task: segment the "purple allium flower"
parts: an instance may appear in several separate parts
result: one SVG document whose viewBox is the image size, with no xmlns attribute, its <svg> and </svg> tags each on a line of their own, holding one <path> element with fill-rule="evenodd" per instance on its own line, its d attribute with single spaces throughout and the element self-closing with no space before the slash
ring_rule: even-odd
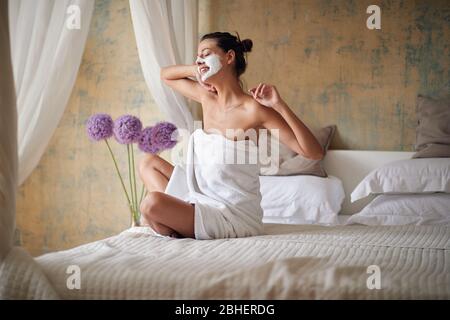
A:
<svg viewBox="0 0 450 320">
<path fill-rule="evenodd" d="M 169 149 L 174 147 L 178 142 L 176 138 L 177 136 L 177 127 L 173 124 L 169 122 L 159 122 L 153 126 L 151 133 L 151 142 L 161 150 Z"/>
<path fill-rule="evenodd" d="M 140 150 L 146 153 L 155 154 L 159 152 L 160 148 L 153 143 L 152 138 L 152 132 L 154 128 L 155 127 L 147 127 L 142 130 L 138 143 L 138 146 Z"/>
<path fill-rule="evenodd" d="M 123 115 L 117 119 L 114 123 L 114 135 L 117 141 L 122 144 L 128 144 L 132 143 L 137 142 L 140 136 L 142 125 L 141 121 L 137 117 L 130 115 Z"/>
<path fill-rule="evenodd" d="M 91 140 L 97 141 L 111 137 L 113 134 L 113 121 L 111 117 L 107 114 L 99 113 L 101 114 L 95 114 L 88 118 L 86 122 L 87 133 Z"/>
</svg>

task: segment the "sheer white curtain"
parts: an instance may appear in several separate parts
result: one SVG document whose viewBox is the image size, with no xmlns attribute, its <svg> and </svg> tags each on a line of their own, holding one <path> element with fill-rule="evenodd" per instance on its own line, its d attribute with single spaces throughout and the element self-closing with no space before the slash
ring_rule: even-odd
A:
<svg viewBox="0 0 450 320">
<path fill-rule="evenodd" d="M 162 83 L 160 77 L 160 69 L 165 66 L 176 64 L 193 64 L 197 45 L 198 0 L 130 0 L 130 8 L 140 61 L 146 83 L 160 110 L 178 127 L 193 131 L 193 118 L 185 98 Z"/>
<path fill-rule="evenodd" d="M 10 57 L 10 50 L 8 28 L 7 3 L 0 1 L 0 104 L 0 207 L 0 261 L 4 258 L 12 247 L 15 216 L 15 206 L 17 179 L 17 119 L 12 69 Z"/>
<path fill-rule="evenodd" d="M 94 0 L 9 0 L 9 22 L 13 71 L 17 100 L 18 124 L 18 144 L 19 166 L 18 181 L 20 186 L 37 165 L 63 113 L 71 93 L 78 71 L 85 45 L 94 6 Z"/>
<path fill-rule="evenodd" d="M 13 235 L 15 215 L 15 199 L 17 183 L 17 165 L 18 161 L 17 150 L 17 110 L 11 61 L 8 25 L 8 1 L 0 0 L 0 105 L 1 109 L 0 116 L 0 300 L 11 299 L 57 299 L 58 296 L 39 266 L 30 255 L 20 248 L 13 246 Z"/>
</svg>

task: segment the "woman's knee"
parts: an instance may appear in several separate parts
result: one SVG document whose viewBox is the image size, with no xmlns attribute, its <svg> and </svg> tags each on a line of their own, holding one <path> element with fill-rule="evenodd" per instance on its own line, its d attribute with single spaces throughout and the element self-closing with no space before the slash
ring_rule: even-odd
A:
<svg viewBox="0 0 450 320">
<path fill-rule="evenodd" d="M 164 194 L 160 192 L 155 191 L 147 194 L 147 195 L 143 200 L 140 206 L 141 214 L 142 214 L 147 218 L 152 220 L 156 218 L 161 211 L 161 207 L 163 206 L 164 198 Z"/>
<path fill-rule="evenodd" d="M 139 173 L 142 178 L 143 175 L 146 171 L 154 169 L 157 165 L 159 156 L 157 155 L 150 154 L 146 154 L 141 160 L 139 163 Z"/>
</svg>

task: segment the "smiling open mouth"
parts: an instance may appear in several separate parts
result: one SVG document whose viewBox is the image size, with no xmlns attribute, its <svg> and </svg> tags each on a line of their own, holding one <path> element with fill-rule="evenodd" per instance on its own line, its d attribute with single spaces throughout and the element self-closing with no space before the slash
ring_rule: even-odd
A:
<svg viewBox="0 0 450 320">
<path fill-rule="evenodd" d="M 207 72 L 209 69 L 209 67 L 205 66 L 200 68 L 200 73 L 202 73 L 202 74 Z"/>
</svg>

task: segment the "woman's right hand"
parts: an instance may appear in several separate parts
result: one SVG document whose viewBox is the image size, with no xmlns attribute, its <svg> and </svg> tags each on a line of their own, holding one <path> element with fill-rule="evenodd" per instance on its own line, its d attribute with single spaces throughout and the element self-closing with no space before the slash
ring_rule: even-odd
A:
<svg viewBox="0 0 450 320">
<path fill-rule="evenodd" d="M 216 89 L 213 86 L 202 81 L 200 74 L 198 71 L 198 69 L 196 69 L 196 78 L 198 82 L 202 87 L 208 91 L 213 93 L 217 93 Z"/>
</svg>

